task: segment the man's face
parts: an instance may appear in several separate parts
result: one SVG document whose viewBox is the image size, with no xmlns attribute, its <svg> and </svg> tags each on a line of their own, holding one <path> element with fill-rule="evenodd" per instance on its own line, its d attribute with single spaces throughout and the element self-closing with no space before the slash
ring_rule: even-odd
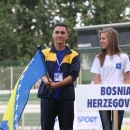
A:
<svg viewBox="0 0 130 130">
<path fill-rule="evenodd" d="M 64 44 L 66 41 L 67 38 L 68 40 L 68 34 L 66 28 L 62 26 L 59 26 L 55 27 L 55 28 L 53 32 L 52 36 L 54 39 L 54 43 L 60 44 Z"/>
</svg>

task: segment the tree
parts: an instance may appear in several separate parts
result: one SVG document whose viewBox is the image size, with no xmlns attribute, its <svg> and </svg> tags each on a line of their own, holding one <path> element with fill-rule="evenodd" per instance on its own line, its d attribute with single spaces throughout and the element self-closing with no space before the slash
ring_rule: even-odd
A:
<svg viewBox="0 0 130 130">
<path fill-rule="evenodd" d="M 1 29 L 0 34 L 0 59 L 1 61 L 5 60 L 9 60 L 12 59 L 16 60 L 15 55 L 17 50 L 16 47 L 16 43 L 18 42 L 17 39 L 13 38 L 17 36 L 16 35 L 13 31 L 13 26 L 12 28 L 13 23 L 12 8 L 11 3 L 5 0 L 6 1 L 2 0 L 4 1 L 0 1 L 0 7 L 1 5 L 0 12 L 0 31 Z"/>
<path fill-rule="evenodd" d="M 69 26 L 69 38 L 67 42 L 70 47 L 75 50 L 77 49 L 76 38 L 76 30 L 73 28 L 78 25 L 80 26 L 84 26 L 100 24 L 123 22 L 129 21 L 130 16 L 128 13 L 126 16 L 125 12 L 126 8 L 130 8 L 130 0 L 119 0 L 117 5 L 114 3 L 118 2 L 114 0 L 105 1 L 107 0 L 88 0 L 90 1 L 82 0 L 70 0 L 72 1 L 66 0 L 12 0 L 10 1 L 6 0 L 2 0 L 0 3 L 1 8 L 0 9 L 0 19 L 1 17 L 0 26 L 1 31 L 0 40 L 0 61 L 7 60 L 17 60 L 15 61 L 24 60 L 30 60 L 37 50 L 37 44 L 41 45 L 42 49 L 43 49 L 51 45 L 53 41 L 52 36 L 53 26 L 58 22 L 63 22 Z"/>
<path fill-rule="evenodd" d="M 82 16 L 81 20 L 82 18 L 82 23 L 84 23 L 86 25 L 91 25 L 104 24 L 115 23 L 126 22 L 129 20 L 126 17 L 125 10 L 128 5 L 129 5 L 130 8 L 130 1 L 128 0 L 119 0 L 117 4 L 117 1 L 115 0 L 108 0 L 110 1 L 102 0 L 91 0 L 90 2 L 89 0 L 90 7 L 89 11 L 86 15 L 84 12 Z"/>
<path fill-rule="evenodd" d="M 46 2 L 40 1 L 34 1 L 33 5 L 31 0 L 29 1 L 22 0 L 19 4 L 20 5 L 17 9 L 16 7 L 17 15 L 17 22 L 18 26 L 17 30 L 17 34 L 20 38 L 19 53 L 17 57 L 19 58 L 17 59 L 28 59 L 32 57 L 35 53 L 37 50 L 37 45 L 40 44 L 44 49 L 46 46 L 46 45 L 48 46 L 52 39 L 51 35 L 52 33 L 52 29 L 50 29 L 52 25 L 52 20 L 54 19 L 52 13 L 50 6 L 54 3 L 49 3 L 49 6 Z M 53 6 L 52 10 L 54 8 Z"/>
<path fill-rule="evenodd" d="M 86 8 L 86 7 L 83 3 L 86 1 L 84 0 L 73 0 L 69 1 L 63 0 L 62 1 L 56 0 L 57 8 L 56 16 L 58 16 L 60 22 L 61 21 L 62 21 L 68 25 L 69 29 L 69 38 L 67 42 L 71 49 L 72 48 L 76 50 L 77 46 L 76 45 L 76 30 L 74 30 L 74 28 L 78 23 L 80 21 L 77 21 L 78 13 L 81 13 L 82 12 L 82 8 Z"/>
</svg>

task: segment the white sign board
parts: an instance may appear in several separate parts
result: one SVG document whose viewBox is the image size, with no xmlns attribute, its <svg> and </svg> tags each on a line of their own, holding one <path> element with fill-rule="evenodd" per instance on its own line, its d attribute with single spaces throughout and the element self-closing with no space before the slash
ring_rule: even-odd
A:
<svg viewBox="0 0 130 130">
<path fill-rule="evenodd" d="M 129 109 L 130 111 L 130 84 L 96 84 L 85 84 L 83 85 L 77 85 L 76 90 L 76 110 L 78 111 L 95 110 L 127 110 Z"/>
</svg>

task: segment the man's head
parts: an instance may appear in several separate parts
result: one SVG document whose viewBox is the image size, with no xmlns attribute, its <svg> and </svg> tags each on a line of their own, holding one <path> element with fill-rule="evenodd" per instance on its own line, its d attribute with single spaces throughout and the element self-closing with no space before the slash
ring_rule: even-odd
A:
<svg viewBox="0 0 130 130">
<path fill-rule="evenodd" d="M 57 44 L 63 44 L 67 41 L 65 40 L 68 39 L 68 27 L 63 23 L 57 23 L 54 27 L 53 34 L 52 32 L 52 36 L 54 39 L 54 43 Z"/>
</svg>

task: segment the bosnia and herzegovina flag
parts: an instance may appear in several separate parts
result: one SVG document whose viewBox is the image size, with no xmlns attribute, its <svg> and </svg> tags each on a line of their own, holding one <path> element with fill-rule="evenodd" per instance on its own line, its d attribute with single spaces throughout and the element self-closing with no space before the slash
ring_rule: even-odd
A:
<svg viewBox="0 0 130 130">
<path fill-rule="evenodd" d="M 31 87 L 44 75 L 47 73 L 46 65 L 44 60 L 43 55 L 41 51 L 41 49 L 39 49 L 37 53 L 34 56 L 21 75 L 15 86 L 15 87 L 9 101 L 5 112 L 1 123 L 0 125 L 0 129 L 5 130 L 17 130 L 18 125 L 20 118 L 28 100 L 30 92 Z"/>
</svg>

